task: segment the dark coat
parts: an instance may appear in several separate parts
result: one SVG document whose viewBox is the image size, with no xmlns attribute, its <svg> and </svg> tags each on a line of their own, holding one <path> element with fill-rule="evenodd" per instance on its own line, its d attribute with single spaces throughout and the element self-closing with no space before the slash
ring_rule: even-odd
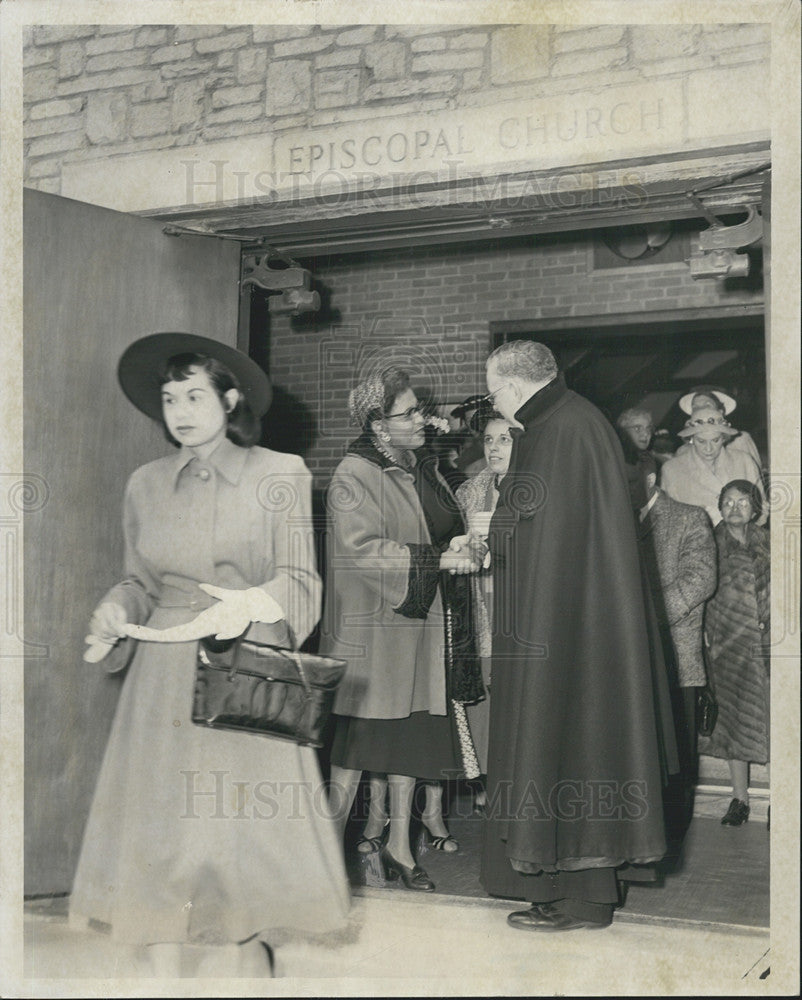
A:
<svg viewBox="0 0 802 1000">
<path fill-rule="evenodd" d="M 516 433 L 509 474 L 503 479 L 490 537 L 494 576 L 493 687 L 488 770 L 488 814 L 482 880 L 489 893 L 504 891 L 490 861 L 493 838 L 504 840 L 506 857 L 518 872 L 573 871 L 655 861 L 665 852 L 655 686 L 643 580 L 621 446 L 612 427 L 591 403 L 568 389 L 561 376 L 529 399 L 516 415 L 526 430 Z"/>
<path fill-rule="evenodd" d="M 703 686 L 706 682 L 702 645 L 702 632 L 705 603 L 715 591 L 717 578 L 716 547 L 709 519 L 701 508 L 676 501 L 660 490 L 640 527 L 640 537 L 646 559 L 655 607 L 661 625 L 668 627 L 675 656 L 678 686 Z"/>
</svg>

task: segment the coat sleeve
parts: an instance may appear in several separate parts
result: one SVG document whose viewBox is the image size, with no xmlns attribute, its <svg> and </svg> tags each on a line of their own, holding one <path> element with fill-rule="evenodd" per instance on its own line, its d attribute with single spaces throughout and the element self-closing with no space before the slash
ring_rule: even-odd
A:
<svg viewBox="0 0 802 1000">
<path fill-rule="evenodd" d="M 135 624 L 144 624 L 148 619 L 158 599 L 160 584 L 140 555 L 137 546 L 139 530 L 139 518 L 136 499 L 136 472 L 127 483 L 124 499 L 123 514 L 124 557 L 125 578 L 109 590 L 99 603 L 113 602 L 122 606 L 125 610 L 128 622 Z M 118 672 L 128 666 L 137 642 L 129 637 L 117 643 L 101 663 L 108 673 Z"/>
<path fill-rule="evenodd" d="M 358 575 L 360 585 L 376 595 L 377 599 L 405 617 L 425 618 L 436 594 L 438 580 L 439 554 L 434 546 L 410 540 L 397 540 L 388 537 L 381 508 L 381 488 L 392 488 L 382 479 L 378 494 L 369 483 L 347 476 L 339 470 L 332 477 L 328 500 L 332 547 L 330 566 L 340 589 L 347 586 L 348 574 Z"/>
<path fill-rule="evenodd" d="M 296 461 L 285 472 L 271 475 L 270 492 L 277 502 L 268 522 L 268 529 L 273 534 L 270 542 L 273 576 L 260 584 L 261 588 L 279 603 L 285 614 L 285 619 L 300 645 L 309 636 L 319 619 L 321 611 L 322 585 L 318 572 L 314 541 L 311 492 L 312 477 L 303 460 L 296 456 Z"/>
<path fill-rule="evenodd" d="M 715 540 L 707 517 L 700 508 L 687 511 L 686 524 L 679 547 L 676 577 L 662 589 L 668 623 L 673 626 L 686 617 L 714 593 L 717 581 Z"/>
</svg>

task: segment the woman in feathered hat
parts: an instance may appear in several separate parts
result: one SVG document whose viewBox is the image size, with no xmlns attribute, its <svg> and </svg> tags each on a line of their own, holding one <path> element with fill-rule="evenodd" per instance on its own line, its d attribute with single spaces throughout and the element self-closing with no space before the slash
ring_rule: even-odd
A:
<svg viewBox="0 0 802 1000">
<path fill-rule="evenodd" d="M 290 628 L 301 643 L 319 618 L 321 584 L 316 570 L 311 522 L 311 477 L 300 457 L 255 447 L 272 391 L 264 372 L 246 355 L 217 341 L 185 333 L 159 333 L 138 340 L 123 353 L 117 373 L 124 392 L 137 408 L 162 424 L 176 451 L 137 469 L 128 480 L 124 502 L 125 578 L 101 599 L 91 619 L 85 657 L 112 671 L 128 667 L 87 826 L 71 899 L 72 922 L 101 921 L 118 941 L 148 946 L 156 976 L 176 976 L 193 966 L 196 974 L 267 975 L 273 934 L 330 930 L 343 925 L 349 905 L 347 881 L 334 825 L 325 810 L 315 750 L 292 743 L 200 727 L 191 723 L 198 638 L 209 635 L 231 639 L 256 622 L 252 636 L 287 646 Z"/>
<path fill-rule="evenodd" d="M 742 450 L 731 450 L 730 442 L 740 433 L 731 426 L 719 409 L 702 408 L 693 411 L 679 435 L 686 440 L 690 447 L 667 461 L 661 469 L 660 484 L 669 496 L 680 502 L 703 507 L 707 512 L 714 526 L 722 519 L 718 504 L 720 491 L 726 483 L 734 479 L 747 480 L 755 485 L 765 505 L 765 492 L 762 484 L 760 468 L 752 457 Z M 764 523 L 767 515 L 764 510 L 760 523 Z"/>
<path fill-rule="evenodd" d="M 392 366 L 365 376 L 349 395 L 350 414 L 361 433 L 336 469 L 328 491 L 329 535 L 328 574 L 321 650 L 348 660 L 348 668 L 335 700 L 336 726 L 331 754 L 333 803 L 343 832 L 362 772 L 387 777 L 389 788 L 389 824 L 385 832 L 384 782 L 373 780 L 370 813 L 358 850 L 375 855 L 386 876 L 415 891 L 433 891 L 434 883 L 415 859 L 410 842 L 410 823 L 416 779 L 424 780 L 427 794 L 421 813 L 429 845 L 452 854 L 459 846 L 446 829 L 440 809 L 440 781 L 462 775 L 464 752 L 453 703 L 472 702 L 483 696 L 480 668 L 469 625 L 470 591 L 462 574 L 478 571 L 485 552 L 468 541 L 457 503 L 436 467 L 436 454 L 426 454 L 425 418 L 406 371 Z"/>
<path fill-rule="evenodd" d="M 678 404 L 681 410 L 691 418 L 699 410 L 717 410 L 725 417 L 729 417 L 737 406 L 735 399 L 719 387 L 710 385 L 698 385 L 680 397 Z M 742 451 L 751 457 L 762 470 L 763 463 L 759 451 L 752 437 L 747 431 L 739 430 L 731 438 L 727 446 L 731 452 Z M 692 446 L 686 443 L 677 448 L 677 455 L 686 453 Z"/>
</svg>

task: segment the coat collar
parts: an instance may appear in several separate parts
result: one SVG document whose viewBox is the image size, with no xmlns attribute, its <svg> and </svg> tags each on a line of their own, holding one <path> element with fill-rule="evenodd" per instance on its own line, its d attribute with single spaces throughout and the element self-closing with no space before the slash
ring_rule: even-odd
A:
<svg viewBox="0 0 802 1000">
<path fill-rule="evenodd" d="M 203 464 L 210 465 L 225 479 L 232 485 L 238 485 L 247 459 L 248 449 L 236 445 L 226 437 L 218 445 Z M 182 446 L 175 459 L 173 483 L 177 484 L 180 473 L 197 457 L 192 450 Z"/>
<path fill-rule="evenodd" d="M 346 454 L 360 457 L 373 464 L 383 471 L 398 470 L 409 474 L 410 470 L 405 469 L 393 462 L 376 447 L 370 435 L 366 432 L 349 444 Z M 417 465 L 417 453 L 411 453 L 416 456 L 415 460 Z"/>
<path fill-rule="evenodd" d="M 515 418 L 526 427 L 533 423 L 536 419 L 556 404 L 568 392 L 563 374 L 558 374 L 552 381 L 536 392 L 527 400 L 523 404 L 515 414 Z"/>
</svg>

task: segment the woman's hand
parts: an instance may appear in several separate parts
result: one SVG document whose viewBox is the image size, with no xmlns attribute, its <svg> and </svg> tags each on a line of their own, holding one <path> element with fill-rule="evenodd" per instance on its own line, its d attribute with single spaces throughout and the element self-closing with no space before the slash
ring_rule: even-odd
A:
<svg viewBox="0 0 802 1000">
<path fill-rule="evenodd" d="M 127 635 L 127 617 L 125 609 L 115 602 L 104 602 L 99 605 L 92 614 L 89 624 L 89 633 L 85 638 L 88 648 L 84 651 L 83 659 L 87 662 L 98 662 L 104 658 L 119 640 Z"/>
<path fill-rule="evenodd" d="M 439 567 L 441 571 L 447 571 L 454 575 L 460 575 L 474 573 L 478 571 L 481 565 L 481 561 L 477 561 L 471 552 L 470 548 L 466 546 L 464 550 L 457 550 L 450 548 L 441 554 Z"/>
<path fill-rule="evenodd" d="M 126 634 L 143 641 L 168 642 L 182 642 L 198 640 L 211 635 L 220 640 L 232 639 L 242 634 L 253 621 L 272 623 L 282 620 L 285 616 L 279 604 L 263 590 L 257 587 L 241 590 L 226 589 L 207 584 L 199 584 L 200 589 L 220 602 L 203 611 L 190 621 L 168 629 L 156 629 L 133 625 L 126 626 Z"/>
<path fill-rule="evenodd" d="M 468 557 L 475 564 L 475 568 L 463 572 L 475 572 L 484 565 L 489 565 L 489 552 L 488 547 L 482 538 L 470 532 L 468 535 L 456 536 L 451 540 L 449 550 L 463 557 Z M 441 565 L 441 569 L 446 568 Z"/>
</svg>

